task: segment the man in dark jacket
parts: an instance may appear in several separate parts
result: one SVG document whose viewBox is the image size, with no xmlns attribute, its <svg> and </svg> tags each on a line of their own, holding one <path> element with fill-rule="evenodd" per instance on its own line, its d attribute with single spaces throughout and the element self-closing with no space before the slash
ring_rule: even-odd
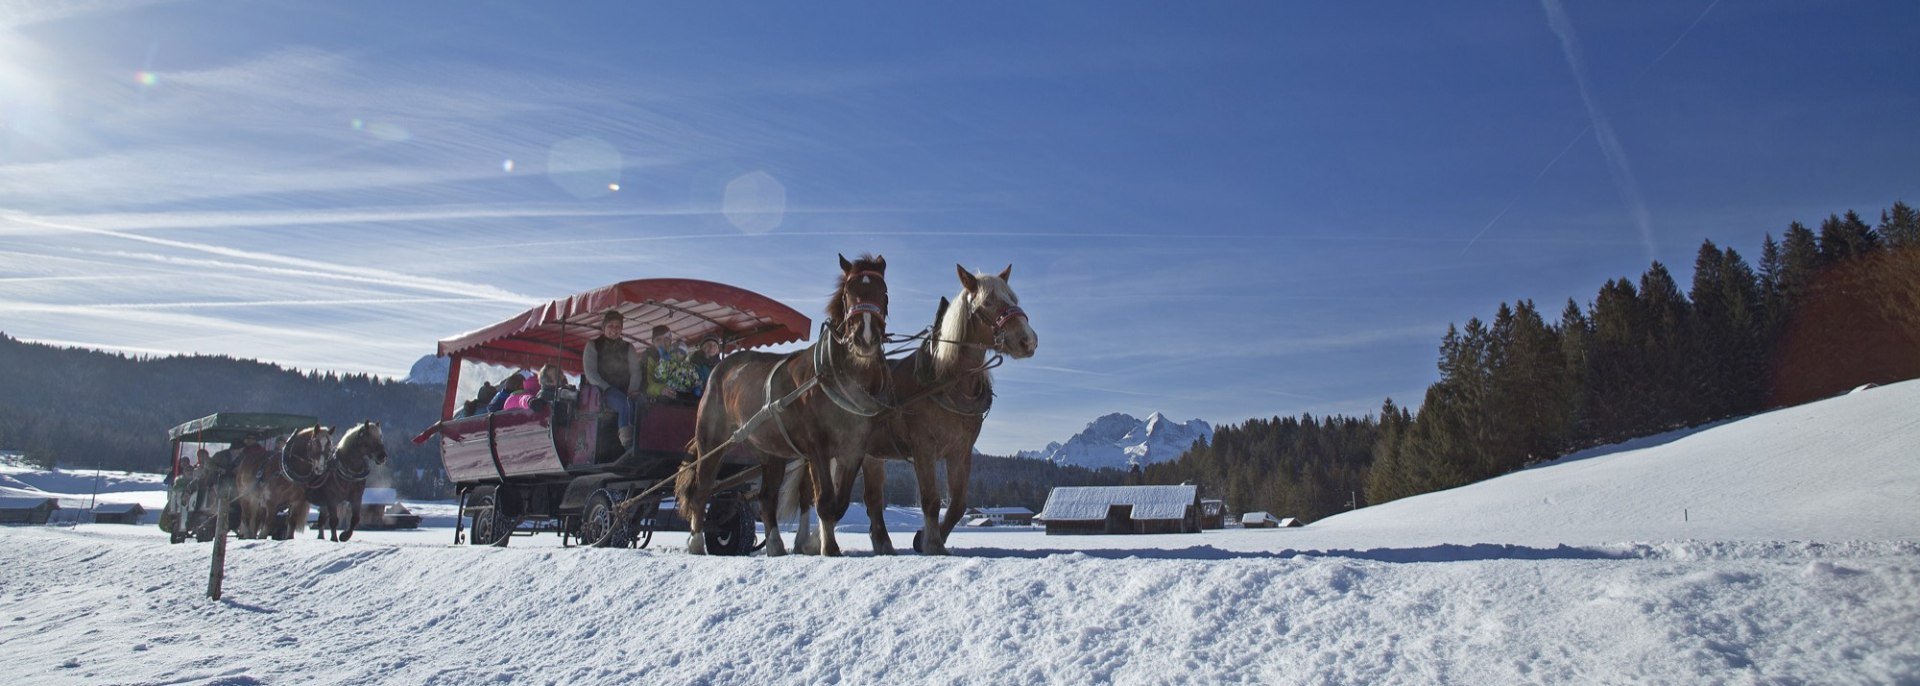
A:
<svg viewBox="0 0 1920 686">
<path fill-rule="evenodd" d="M 602 318 L 601 335 L 587 342 L 583 351 L 583 375 L 585 383 L 598 387 L 602 393 L 603 403 L 614 410 L 619 418 L 619 440 L 624 448 L 631 449 L 634 439 L 634 402 L 642 387 L 643 377 L 639 356 L 633 346 L 622 338 L 625 317 L 615 310 L 609 310 Z"/>
</svg>

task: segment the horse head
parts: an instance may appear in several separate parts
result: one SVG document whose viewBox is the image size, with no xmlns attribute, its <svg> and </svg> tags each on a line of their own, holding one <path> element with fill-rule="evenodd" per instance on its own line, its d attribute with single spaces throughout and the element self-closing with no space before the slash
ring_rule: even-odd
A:
<svg viewBox="0 0 1920 686">
<path fill-rule="evenodd" d="M 852 262 L 840 256 L 842 273 L 836 285 L 836 292 L 827 309 L 830 334 L 852 349 L 856 357 L 872 363 L 882 357 L 886 334 L 886 324 L 888 309 L 888 293 L 885 278 L 886 263 L 883 256 L 862 255 Z"/>
<path fill-rule="evenodd" d="M 963 290 L 946 317 L 966 320 L 953 322 L 964 327 L 963 341 L 989 347 L 996 352 L 1018 359 L 1031 358 L 1037 351 L 1038 339 L 1027 314 L 1019 305 L 1019 298 L 1010 285 L 1011 264 L 997 275 L 971 273 L 961 265 L 955 265 Z"/>
<path fill-rule="evenodd" d="M 375 464 L 385 464 L 388 458 L 379 422 L 367 420 L 356 425 L 343 434 L 337 452 L 342 455 L 358 456 L 364 460 L 369 459 Z"/>
</svg>

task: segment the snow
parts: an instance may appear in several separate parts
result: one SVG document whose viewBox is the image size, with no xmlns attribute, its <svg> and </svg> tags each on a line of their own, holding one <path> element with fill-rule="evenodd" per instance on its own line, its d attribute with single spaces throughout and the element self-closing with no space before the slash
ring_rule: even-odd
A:
<svg viewBox="0 0 1920 686">
<path fill-rule="evenodd" d="M 681 534 L 661 533 L 650 550 L 557 549 L 557 537 L 516 538 L 508 549 L 449 547 L 451 505 L 427 502 L 430 530 L 362 533 L 352 543 L 235 541 L 229 553 L 226 600 L 206 601 L 207 545 L 168 545 L 153 526 L 0 527 L 0 665 L 12 683 L 432 684 L 523 683 L 1273 683 L 1645 683 L 1920 684 L 1920 417 L 1920 382 L 1905 382 L 1701 429 L 1592 451 L 1494 480 L 1351 512 L 1296 529 L 1235 529 L 1147 536 L 1051 537 L 1029 527 L 963 530 L 951 538 L 958 558 L 867 557 L 865 534 L 841 536 L 850 558 L 701 558 L 678 552 Z M 895 544 L 905 551 L 912 527 L 896 526 Z"/>
<path fill-rule="evenodd" d="M 1211 442 L 1213 434 L 1213 428 L 1203 420 L 1195 419 L 1184 422 L 1173 422 L 1157 411 L 1144 421 L 1122 413 L 1105 415 L 1089 423 L 1086 428 L 1063 443 L 1053 442 L 1043 449 L 1035 451 L 1020 451 L 1016 456 L 1098 469 L 1103 468 L 1126 469 L 1132 466 L 1166 462 L 1177 458 L 1196 441 Z"/>
<path fill-rule="evenodd" d="M 16 459 L 0 460 L 0 497 L 56 498 L 62 508 L 84 510 L 94 503 L 138 503 L 147 511 L 149 519 L 156 519 L 166 503 L 166 488 L 163 475 L 137 472 L 78 470 L 43 470 L 22 464 Z"/>
<path fill-rule="evenodd" d="M 1175 520 L 1185 518 L 1188 509 L 1197 502 L 1197 487 L 1192 485 L 1154 486 L 1068 487 L 1054 488 L 1038 518 L 1047 521 L 1098 521 L 1106 518 L 1112 505 L 1131 505 L 1131 518 L 1135 520 Z"/>
</svg>

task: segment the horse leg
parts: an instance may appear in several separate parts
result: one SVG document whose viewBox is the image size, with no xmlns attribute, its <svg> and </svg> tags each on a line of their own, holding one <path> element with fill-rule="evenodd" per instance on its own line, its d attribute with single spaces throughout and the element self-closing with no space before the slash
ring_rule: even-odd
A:
<svg viewBox="0 0 1920 686">
<path fill-rule="evenodd" d="M 942 544 L 951 533 L 964 516 L 968 503 L 968 486 L 970 477 L 971 457 L 971 445 L 952 451 L 946 458 L 949 499 L 947 513 L 941 523 Z"/>
<path fill-rule="evenodd" d="M 785 461 L 765 457 L 761 464 L 762 481 L 760 487 L 759 497 L 762 520 L 766 537 L 765 549 L 767 557 L 776 557 L 785 556 L 788 552 L 782 539 L 782 535 L 778 526 L 779 512 L 785 492 L 784 479 L 786 468 Z"/>
<path fill-rule="evenodd" d="M 318 513 L 315 526 L 317 540 L 327 540 L 327 530 L 334 514 L 326 501 L 323 500 L 317 503 Z"/>
<path fill-rule="evenodd" d="M 337 539 L 340 542 L 348 542 L 354 534 L 361 515 L 361 498 L 353 498 L 343 502 L 341 506 L 348 509 L 346 530 L 340 533 Z"/>
<path fill-rule="evenodd" d="M 945 536 L 940 525 L 942 500 L 938 490 L 937 476 L 934 470 L 938 467 L 929 459 L 916 459 L 912 461 L 919 493 L 919 498 L 923 516 L 920 553 L 924 555 L 944 555 L 948 552 L 944 544 Z"/>
<path fill-rule="evenodd" d="M 884 483 L 885 479 L 885 459 L 869 456 L 862 461 L 864 483 L 864 500 L 870 523 L 870 536 L 875 555 L 891 555 L 895 554 L 885 523 Z"/>
<path fill-rule="evenodd" d="M 289 540 L 304 533 L 308 514 L 311 506 L 304 493 L 295 497 L 288 507 L 288 524 Z"/>
<path fill-rule="evenodd" d="M 842 552 L 837 542 L 835 527 L 845 513 L 850 499 L 851 483 L 859 458 L 857 454 L 851 458 L 843 456 L 836 459 L 818 461 L 824 469 L 825 477 L 816 483 L 816 505 L 820 524 L 821 552 L 822 556 L 841 556 Z"/>
</svg>

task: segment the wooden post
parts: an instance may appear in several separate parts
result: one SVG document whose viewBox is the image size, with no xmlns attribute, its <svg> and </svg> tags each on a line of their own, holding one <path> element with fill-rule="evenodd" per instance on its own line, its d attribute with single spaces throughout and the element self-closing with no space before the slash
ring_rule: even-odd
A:
<svg viewBox="0 0 1920 686">
<path fill-rule="evenodd" d="M 215 521 L 217 533 L 213 543 L 212 559 L 207 593 L 209 598 L 216 601 L 221 600 L 224 571 L 224 563 L 229 525 L 229 513 L 232 503 L 227 499 L 215 498 L 221 502 Z"/>
</svg>

